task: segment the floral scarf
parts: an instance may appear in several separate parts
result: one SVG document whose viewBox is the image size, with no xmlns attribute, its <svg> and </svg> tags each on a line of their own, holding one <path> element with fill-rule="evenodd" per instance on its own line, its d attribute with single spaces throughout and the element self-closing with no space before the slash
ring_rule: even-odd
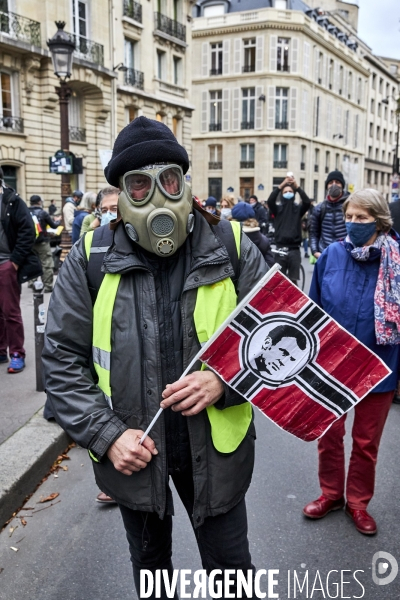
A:
<svg viewBox="0 0 400 600">
<path fill-rule="evenodd" d="M 400 344 L 400 262 L 399 243 L 388 234 L 380 233 L 372 245 L 352 249 L 351 254 L 354 259 L 360 261 L 368 261 L 371 249 L 376 248 L 380 250 L 380 264 L 374 298 L 375 330 L 377 345 L 389 345 Z M 352 243 L 348 235 L 345 242 Z"/>
</svg>

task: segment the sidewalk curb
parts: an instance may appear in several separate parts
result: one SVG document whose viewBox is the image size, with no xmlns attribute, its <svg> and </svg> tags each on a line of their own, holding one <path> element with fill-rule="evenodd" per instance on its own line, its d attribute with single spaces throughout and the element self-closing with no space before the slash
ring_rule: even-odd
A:
<svg viewBox="0 0 400 600">
<path fill-rule="evenodd" d="M 23 502 L 26 496 L 32 493 L 43 476 L 45 476 L 58 454 L 64 450 L 70 442 L 68 435 L 54 422 L 48 422 L 43 417 L 43 409 L 40 409 L 26 424 L 0 445 L 0 528 L 7 521 Z"/>
</svg>

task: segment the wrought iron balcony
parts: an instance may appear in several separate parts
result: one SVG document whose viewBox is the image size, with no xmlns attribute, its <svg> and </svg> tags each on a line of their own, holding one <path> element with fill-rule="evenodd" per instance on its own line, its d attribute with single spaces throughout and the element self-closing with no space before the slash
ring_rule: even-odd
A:
<svg viewBox="0 0 400 600">
<path fill-rule="evenodd" d="M 209 162 L 209 170 L 218 170 L 222 169 L 222 161 L 220 162 Z"/>
<path fill-rule="evenodd" d="M 286 64 L 277 63 L 277 71 L 284 72 L 290 72 L 290 66 Z"/>
<path fill-rule="evenodd" d="M 142 90 L 144 89 L 144 76 L 143 72 L 134 69 L 128 68 L 126 72 L 125 73 L 125 84 L 130 85 Z"/>
<path fill-rule="evenodd" d="M 217 67 L 219 68 L 210 69 L 210 76 L 222 75 L 222 67 Z"/>
<path fill-rule="evenodd" d="M 318 173 L 319 171 L 319 166 L 320 165 L 316 164 L 314 166 L 314 172 Z"/>
<path fill-rule="evenodd" d="M 209 131 L 221 131 L 222 129 L 222 124 L 220 123 L 210 123 L 209 126 Z"/>
<path fill-rule="evenodd" d="M 155 11 L 155 29 L 159 31 L 169 35 L 183 41 L 186 41 L 186 26 L 174 20 L 169 18 L 161 13 Z"/>
<path fill-rule="evenodd" d="M 86 142 L 86 129 L 78 127 L 74 127 L 73 126 L 69 127 L 69 140 L 72 141 Z"/>
<path fill-rule="evenodd" d="M 16 38 L 17 39 L 39 47 L 41 46 L 41 26 L 39 22 L 30 19 L 11 12 L 0 12 L 0 32 L 8 35 L 12 38 Z"/>
<path fill-rule="evenodd" d="M 287 167 L 287 161 L 275 161 L 274 159 L 273 166 L 276 169 L 286 169 Z"/>
<path fill-rule="evenodd" d="M 244 65 L 242 68 L 242 72 L 245 73 L 251 72 L 255 72 L 255 64 L 251 64 L 247 65 Z"/>
<path fill-rule="evenodd" d="M 288 122 L 286 121 L 279 121 L 275 122 L 275 129 L 288 129 Z"/>
<path fill-rule="evenodd" d="M 75 42 L 75 49 L 74 54 L 79 56 L 89 61 L 100 65 L 104 65 L 104 46 L 87 38 L 70 33 L 68 33 L 71 40 Z"/>
<path fill-rule="evenodd" d="M 254 168 L 254 161 L 240 161 L 240 168 L 243 169 L 250 169 Z"/>
<path fill-rule="evenodd" d="M 241 128 L 242 130 L 247 129 L 254 129 L 254 121 L 242 121 L 241 124 Z"/>
<path fill-rule="evenodd" d="M 305 162 L 301 162 L 300 165 L 300 170 L 304 171 L 305 169 Z"/>
<path fill-rule="evenodd" d="M 24 129 L 24 124 L 23 119 L 19 117 L 7 116 L 0 116 L 0 131 L 23 133 Z"/>
<path fill-rule="evenodd" d="M 135 20 L 140 23 L 142 23 L 142 7 L 139 3 L 132 0 L 124 0 L 124 4 L 123 15 Z"/>
</svg>

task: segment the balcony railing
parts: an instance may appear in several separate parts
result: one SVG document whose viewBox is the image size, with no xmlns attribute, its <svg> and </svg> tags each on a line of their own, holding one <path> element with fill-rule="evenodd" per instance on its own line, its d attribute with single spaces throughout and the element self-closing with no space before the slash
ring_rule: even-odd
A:
<svg viewBox="0 0 400 600">
<path fill-rule="evenodd" d="M 186 41 L 186 27 L 180 23 L 174 20 L 169 18 L 161 13 L 155 11 L 155 29 L 183 41 Z"/>
<path fill-rule="evenodd" d="M 286 121 L 278 121 L 280 122 L 275 122 L 275 129 L 288 129 L 288 122 Z"/>
<path fill-rule="evenodd" d="M 251 72 L 255 72 L 255 65 L 253 64 L 249 64 L 251 65 L 244 65 L 242 68 L 242 72 L 245 73 Z"/>
<path fill-rule="evenodd" d="M 273 166 L 276 169 L 286 169 L 287 167 L 287 161 L 275 161 L 274 159 Z"/>
<path fill-rule="evenodd" d="M 142 7 L 139 3 L 132 0 L 124 0 L 124 4 L 123 15 L 135 20 L 140 23 L 142 23 Z"/>
<path fill-rule="evenodd" d="M 93 41 L 87 38 L 70 33 L 68 33 L 71 40 L 75 42 L 75 49 L 74 54 L 75 54 L 89 61 L 100 65 L 104 65 L 104 49 L 103 45 Z"/>
<path fill-rule="evenodd" d="M 128 68 L 124 75 L 125 75 L 125 84 L 130 85 L 142 90 L 144 89 L 144 76 L 143 72 L 130 68 Z"/>
<path fill-rule="evenodd" d="M 23 119 L 19 117 L 7 116 L 0 116 L 0 131 L 23 133 L 24 129 L 24 124 Z"/>
<path fill-rule="evenodd" d="M 254 129 L 254 121 L 242 121 L 241 124 L 241 128 L 242 130 L 247 129 Z"/>
<path fill-rule="evenodd" d="M 320 165 L 316 164 L 314 166 L 314 172 L 318 173 L 319 171 L 319 166 Z"/>
<path fill-rule="evenodd" d="M 12 12 L 0 12 L 0 33 L 7 34 L 11 37 L 39 47 L 41 46 L 41 27 L 40 23 Z"/>
<path fill-rule="evenodd" d="M 218 170 L 222 169 L 222 161 L 220 162 L 209 162 L 209 170 Z"/>
<path fill-rule="evenodd" d="M 222 129 L 222 124 L 220 123 L 210 123 L 209 126 L 209 131 L 221 131 Z"/>
<path fill-rule="evenodd" d="M 283 64 L 278 63 L 277 66 L 277 71 L 284 72 L 290 72 L 290 69 L 289 65 Z"/>
<path fill-rule="evenodd" d="M 220 67 L 218 68 L 210 69 L 210 76 L 222 75 L 222 67 Z"/>
<path fill-rule="evenodd" d="M 254 168 L 254 161 L 240 161 L 240 168 L 243 169 L 250 169 Z"/>
<path fill-rule="evenodd" d="M 300 170 L 304 171 L 305 169 L 305 162 L 301 162 L 300 165 Z"/>
<path fill-rule="evenodd" d="M 86 142 L 86 129 L 78 127 L 71 127 L 73 126 L 69 127 L 69 140 L 71 141 Z"/>
</svg>

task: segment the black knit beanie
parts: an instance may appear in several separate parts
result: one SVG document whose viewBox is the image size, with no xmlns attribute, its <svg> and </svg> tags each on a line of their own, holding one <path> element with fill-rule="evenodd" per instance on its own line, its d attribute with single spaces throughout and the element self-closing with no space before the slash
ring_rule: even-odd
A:
<svg viewBox="0 0 400 600">
<path fill-rule="evenodd" d="M 345 181 L 342 172 L 336 170 L 329 173 L 325 182 L 325 188 L 326 190 L 328 183 L 334 180 L 341 182 L 344 190 L 345 186 Z"/>
<path fill-rule="evenodd" d="M 185 174 L 189 167 L 189 160 L 185 148 L 179 144 L 170 129 L 161 122 L 140 116 L 128 124 L 118 135 L 115 142 L 111 159 L 104 171 L 106 179 L 111 186 L 119 187 L 119 178 L 127 172 L 151 164 L 169 162 L 181 165 Z"/>
</svg>

